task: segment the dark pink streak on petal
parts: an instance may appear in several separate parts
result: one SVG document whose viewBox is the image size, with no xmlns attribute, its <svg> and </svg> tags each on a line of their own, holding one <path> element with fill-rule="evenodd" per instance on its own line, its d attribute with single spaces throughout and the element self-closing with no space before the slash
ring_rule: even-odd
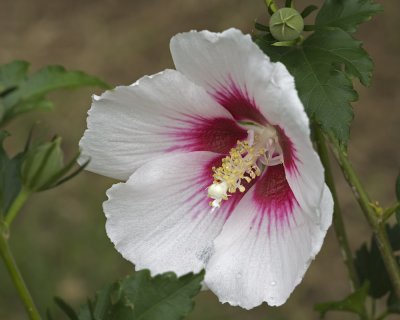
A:
<svg viewBox="0 0 400 320">
<path fill-rule="evenodd" d="M 297 175 L 298 173 L 297 162 L 299 162 L 297 155 L 296 156 L 297 151 L 292 141 L 285 133 L 284 129 L 278 126 L 275 127 L 278 133 L 279 142 L 282 149 L 284 161 L 284 166 L 287 172 L 291 174 L 292 175 Z"/>
<path fill-rule="evenodd" d="M 231 195 L 228 200 L 222 202 L 220 208 L 216 208 L 213 210 L 209 203 L 213 200 L 207 197 L 207 189 L 213 182 L 213 173 L 212 168 L 221 166 L 223 156 L 217 156 L 205 165 L 201 175 L 193 181 L 193 183 L 188 187 L 195 191 L 184 201 L 193 201 L 193 199 L 197 199 L 191 209 L 191 213 L 195 219 L 200 214 L 206 212 L 209 214 L 214 214 L 216 218 L 222 216 L 225 221 L 229 218 L 241 199 L 254 183 L 255 180 L 249 183 L 244 181 L 243 185 L 246 189 L 246 191 L 242 193 L 238 191 Z"/>
<path fill-rule="evenodd" d="M 230 149 L 236 146 L 238 140 L 244 140 L 247 136 L 247 131 L 242 128 L 232 119 L 222 117 L 210 119 L 198 117 L 190 115 L 185 115 L 178 121 L 182 122 L 182 127 L 169 128 L 171 130 L 167 133 L 176 143 L 176 145 L 167 149 L 168 152 L 175 151 L 185 151 L 189 152 L 194 151 L 208 151 L 225 154 L 229 152 Z"/>
<path fill-rule="evenodd" d="M 221 84 L 212 94 L 216 101 L 229 111 L 236 120 L 243 121 L 253 121 L 260 124 L 267 124 L 268 122 L 259 110 L 257 105 L 253 98 L 249 96 L 246 86 L 242 88 L 231 79 L 228 80 L 226 85 Z"/>
<path fill-rule="evenodd" d="M 275 166 L 267 167 L 263 174 L 256 184 L 253 196 L 257 206 L 258 214 L 253 220 L 253 226 L 255 223 L 259 229 L 266 221 L 268 228 L 268 232 L 273 225 L 277 228 L 282 227 L 285 225 L 290 225 L 290 220 L 296 218 L 293 216 L 294 208 L 299 205 L 285 177 L 285 170 L 283 165 L 277 165 Z"/>
</svg>

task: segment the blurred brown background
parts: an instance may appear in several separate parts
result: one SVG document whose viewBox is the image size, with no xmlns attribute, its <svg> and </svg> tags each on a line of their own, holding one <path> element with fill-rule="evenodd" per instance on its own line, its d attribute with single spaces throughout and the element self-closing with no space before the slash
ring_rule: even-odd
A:
<svg viewBox="0 0 400 320">
<path fill-rule="evenodd" d="M 163 69 L 173 67 L 169 51 L 169 40 L 175 33 L 196 29 L 219 31 L 233 26 L 250 33 L 255 18 L 266 20 L 265 8 L 262 0 L 172 0 L 168 1 L 154 0 L 85 0 L 1 0 L 0 5 L 0 63 L 6 63 L 14 59 L 30 60 L 33 71 L 47 64 L 60 64 L 69 69 L 79 69 L 98 76 L 113 85 L 131 83 L 143 75 L 155 73 Z M 76 179 L 57 189 L 35 195 L 28 203 L 13 227 L 11 243 L 23 273 L 42 312 L 52 304 L 52 297 L 57 294 L 77 307 L 102 286 L 132 272 L 133 267 L 116 252 L 105 235 L 103 215 L 101 205 L 105 198 L 105 191 L 114 181 L 89 173 L 83 173 Z M 357 35 L 361 39 L 374 60 L 376 67 L 372 86 L 367 89 L 357 85 L 360 90 L 360 101 L 355 104 L 356 118 L 352 132 L 350 155 L 370 194 L 384 205 L 394 202 L 394 182 L 400 165 L 400 89 L 400 40 L 398 36 L 400 4 L 399 0 L 382 0 L 385 12 L 361 27 Z M 324 247 L 300 284 L 285 305 L 279 308 L 271 308 L 265 305 L 250 311 L 219 304 L 217 299 L 211 292 L 204 292 L 199 295 L 191 320 L 238 319 L 245 320 L 318 319 L 312 304 L 328 300 L 342 299 L 348 292 L 348 282 L 334 234 L 330 228 Z M 32 123 L 40 119 L 42 136 L 49 137 L 56 133 L 62 136 L 67 156 L 71 157 L 77 150 L 77 144 L 85 128 L 86 114 L 94 89 L 82 89 L 52 94 L 57 106 L 55 112 L 26 115 L 6 128 L 14 135 L 6 143 L 8 150 L 15 152 L 20 148 Z M 336 169 L 339 193 L 353 250 L 369 237 L 371 233 L 340 174 Z M 2 264 L 0 264 L 0 319 L 25 319 L 25 314 Z M 330 313 L 326 319 L 356 319 L 340 313 Z M 298 1 L 300 9 L 306 4 L 320 4 L 322 0 Z"/>
</svg>

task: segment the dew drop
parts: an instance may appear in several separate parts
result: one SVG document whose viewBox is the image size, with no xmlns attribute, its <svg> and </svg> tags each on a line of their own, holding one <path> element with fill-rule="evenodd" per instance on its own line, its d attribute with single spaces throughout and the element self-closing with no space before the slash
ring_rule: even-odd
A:
<svg viewBox="0 0 400 320">
<path fill-rule="evenodd" d="M 271 281 L 270 285 L 274 287 L 275 285 L 276 287 L 276 282 L 275 281 Z"/>
</svg>

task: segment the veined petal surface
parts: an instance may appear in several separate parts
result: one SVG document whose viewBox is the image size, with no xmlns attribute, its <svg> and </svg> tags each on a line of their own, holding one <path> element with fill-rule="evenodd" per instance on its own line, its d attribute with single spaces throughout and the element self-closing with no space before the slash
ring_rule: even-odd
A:
<svg viewBox="0 0 400 320">
<path fill-rule="evenodd" d="M 271 101 L 271 96 L 264 92 L 259 90 L 254 98 L 260 106 L 261 112 L 267 117 L 269 122 L 277 128 L 280 144 L 282 148 L 286 178 L 301 207 L 312 215 L 315 213 L 320 203 L 324 188 L 324 170 L 320 160 L 312 145 L 310 136 L 309 121 L 302 104 L 298 96 L 293 77 L 289 73 L 284 65 L 277 63 L 274 69 L 271 80 L 275 88 L 276 94 L 276 101 Z M 319 218 L 314 216 L 315 220 Z"/>
<path fill-rule="evenodd" d="M 82 154 L 79 163 L 91 158 L 87 170 L 117 179 L 125 180 L 141 165 L 166 153 L 177 152 L 208 151 L 220 153 L 225 153 L 236 144 L 237 140 L 243 139 L 247 136 L 247 132 L 237 124 L 229 113 L 211 98 L 202 88 L 188 80 L 185 76 L 174 70 L 167 70 L 156 75 L 144 77 L 131 86 L 122 86 L 94 98 L 92 106 L 88 114 L 88 128 L 80 142 Z"/>
<path fill-rule="evenodd" d="M 107 220 L 106 229 L 109 237 L 115 245 L 117 250 L 128 260 L 134 263 L 137 269 L 150 269 L 152 274 L 156 274 L 172 271 L 180 275 L 190 272 L 198 272 L 202 269 L 212 253 L 212 244 L 239 199 L 224 203 L 220 208 L 212 208 L 209 204 L 210 200 L 207 196 L 207 188 L 213 181 L 211 167 L 220 162 L 221 156 L 210 152 L 193 152 L 169 155 L 165 155 L 142 166 L 131 176 L 127 182 L 114 185 L 107 193 L 109 199 L 103 205 Z"/>
<path fill-rule="evenodd" d="M 266 120 L 253 100 L 255 89 L 268 90 L 267 85 L 271 76 L 274 65 L 264 53 L 252 42 L 251 37 L 236 29 L 229 29 L 221 33 L 215 33 L 207 31 L 198 32 L 194 31 L 178 34 L 171 39 L 170 46 L 173 59 L 177 70 L 183 73 L 194 82 L 202 86 L 222 105 L 233 115 L 236 120 L 249 120 L 264 124 Z M 263 82 L 257 83 L 259 74 L 263 76 Z"/>
<path fill-rule="evenodd" d="M 284 176 L 284 169 L 276 166 L 268 169 L 261 178 L 244 197 L 232 214 L 214 243 L 215 251 L 206 268 L 205 284 L 219 297 L 220 301 L 250 309 L 259 305 L 264 301 L 273 306 L 278 306 L 283 304 L 300 281 L 312 260 L 319 251 L 332 218 L 333 202 L 329 189 L 325 186 L 321 202 L 315 213 L 320 219 L 316 222 L 298 204 Z"/>
</svg>

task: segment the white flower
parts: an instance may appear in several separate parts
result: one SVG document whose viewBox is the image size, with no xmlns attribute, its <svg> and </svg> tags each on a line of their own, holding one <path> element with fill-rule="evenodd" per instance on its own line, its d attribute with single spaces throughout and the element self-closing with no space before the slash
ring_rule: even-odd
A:
<svg viewBox="0 0 400 320">
<path fill-rule="evenodd" d="M 180 275 L 206 269 L 205 284 L 219 297 L 220 301 L 247 308 L 255 307 L 264 301 L 275 306 L 283 304 L 300 281 L 314 256 L 318 253 L 332 218 L 333 204 L 331 194 L 324 183 L 323 168 L 310 140 L 309 122 L 296 91 L 293 78 L 283 64 L 271 62 L 252 41 L 250 36 L 231 28 L 221 33 L 212 33 L 207 31 L 183 33 L 172 38 L 170 46 L 176 70 L 167 70 L 152 76 L 147 76 L 130 86 L 122 86 L 94 98 L 88 119 L 88 127 L 80 143 L 83 161 L 89 157 L 91 161 L 87 169 L 103 175 L 127 181 L 113 186 L 107 193 L 109 199 L 104 203 L 107 233 L 119 252 L 139 269 L 148 268 L 154 274 L 172 271 Z"/>
</svg>

